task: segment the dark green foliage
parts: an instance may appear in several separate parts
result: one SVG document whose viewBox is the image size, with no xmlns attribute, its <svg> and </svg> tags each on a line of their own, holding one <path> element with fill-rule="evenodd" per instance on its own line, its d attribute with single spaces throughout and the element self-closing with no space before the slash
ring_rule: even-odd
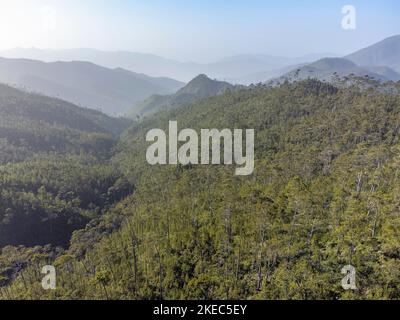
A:
<svg viewBox="0 0 400 320">
<path fill-rule="evenodd" d="M 164 113 L 135 125 L 125 132 L 118 145 L 113 161 L 120 171 L 126 173 L 126 181 L 115 181 L 111 193 L 135 182 L 136 192 L 114 206 L 104 215 L 73 235 L 70 249 L 58 255 L 52 262 L 57 267 L 59 286 L 56 291 L 42 291 L 36 265 L 28 266 L 12 283 L 1 291 L 1 298 L 96 299 L 367 299 L 375 298 L 398 299 L 400 295 L 400 219 L 398 214 L 400 189 L 399 160 L 400 97 L 372 88 L 363 92 L 354 87 L 341 89 L 318 81 L 309 80 L 293 84 L 285 84 L 277 88 L 255 87 L 249 90 L 230 92 Z M 254 128 L 256 132 L 256 165 L 254 175 L 247 177 L 235 177 L 233 166 L 149 166 L 145 159 L 145 135 L 150 128 L 167 128 L 169 120 L 177 120 L 179 128 Z M 349 263 L 357 269 L 357 291 L 344 291 L 341 286 L 341 268 Z"/>
<path fill-rule="evenodd" d="M 25 162 L 0 166 L 0 247 L 7 245 L 25 245 L 29 246 L 50 244 L 67 246 L 72 231 L 83 228 L 90 219 L 100 215 L 104 209 L 131 193 L 130 185 L 121 185 L 121 175 L 114 167 L 102 164 L 93 158 L 86 156 L 65 156 L 48 155 L 44 156 L 36 156 Z"/>
<path fill-rule="evenodd" d="M 130 124 L 129 120 L 112 118 L 96 111 L 80 108 L 60 100 L 23 92 L 0 84 L 0 248 L 11 245 L 18 246 L 30 246 L 47 245 L 68 247 L 73 231 L 84 228 L 88 222 L 95 218 L 99 219 L 106 210 L 132 192 L 132 188 L 116 166 L 109 162 L 119 133 Z M 13 257 L 8 255 L 11 249 L 2 255 L 3 262 L 0 266 L 8 270 L 1 275 L 9 280 L 14 274 Z"/>
<path fill-rule="evenodd" d="M 20 161 L 39 152 L 79 153 L 86 152 L 104 158 L 110 157 L 112 147 L 116 141 L 116 136 L 124 130 L 131 122 L 126 119 L 111 118 L 97 111 L 80 108 L 61 100 L 50 98 L 44 96 L 26 93 L 4 85 L 0 85 L 0 164 L 12 161 Z"/>
</svg>

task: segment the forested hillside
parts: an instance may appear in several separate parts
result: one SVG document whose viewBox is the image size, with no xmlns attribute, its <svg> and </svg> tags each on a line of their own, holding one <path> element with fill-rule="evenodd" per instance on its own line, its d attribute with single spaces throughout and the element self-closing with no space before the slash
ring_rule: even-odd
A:
<svg viewBox="0 0 400 320">
<path fill-rule="evenodd" d="M 4 265 L 23 259 L 27 264 L 11 283 L 0 289 L 0 298 L 121 299 L 332 299 L 400 298 L 399 184 L 399 161 L 400 95 L 383 93 L 373 88 L 362 91 L 357 87 L 339 88 L 312 79 L 274 88 L 259 86 L 250 89 L 230 92 L 162 113 L 133 126 L 125 132 L 118 144 L 112 163 L 127 179 L 124 185 L 135 185 L 135 192 L 108 211 L 103 218 L 74 233 L 69 250 L 56 253 L 44 247 L 41 258 L 34 250 L 28 252 L 10 247 L 3 250 L 8 258 L 1 260 Z M 153 128 L 167 128 L 169 120 L 177 120 L 180 129 L 187 128 L 253 128 L 256 133 L 255 173 L 247 178 L 234 176 L 234 166 L 149 166 L 145 160 L 146 132 Z M 40 285 L 39 264 L 50 263 L 57 267 L 58 286 L 56 291 L 44 291 Z M 357 269 L 357 291 L 344 291 L 341 286 L 341 268 L 349 263 Z M 45 191 L 38 191 L 38 196 L 45 198 Z M 82 211 L 86 208 L 82 200 Z"/>
<path fill-rule="evenodd" d="M 192 103 L 199 100 L 221 94 L 228 90 L 234 90 L 240 87 L 239 86 L 235 86 L 223 81 L 212 80 L 202 73 L 193 79 L 185 86 L 172 95 L 154 95 L 137 104 L 130 112 L 129 116 L 133 118 L 153 115 L 161 110 L 169 109 Z"/>
<path fill-rule="evenodd" d="M 0 250 L 3 249 L 3 255 L 0 255 L 0 283 L 14 275 L 16 270 L 15 263 L 25 265 L 27 258 L 19 258 L 14 261 L 15 256 L 7 253 L 11 248 L 5 246 L 12 245 L 18 247 L 21 254 L 31 250 L 18 246 L 35 247 L 36 254 L 40 256 L 42 251 L 48 251 L 53 254 L 63 248 L 67 248 L 73 231 L 85 227 L 88 222 L 101 216 L 106 209 L 132 192 L 132 188 L 117 167 L 108 163 L 120 133 L 132 123 L 128 120 L 109 117 L 97 111 L 81 108 L 60 100 L 23 92 L 4 85 L 0 85 Z M 36 247 L 51 245 L 53 249 Z M 13 260 L 4 264 L 3 258 Z"/>
<path fill-rule="evenodd" d="M 24 92 L 5 85 L 0 84 L 0 129 L 1 157 L 10 157 L 14 154 L 17 158 L 27 154 L 33 154 L 41 151 L 78 152 L 82 149 L 88 151 L 96 144 L 100 146 L 93 153 L 107 153 L 107 144 L 110 145 L 121 132 L 130 125 L 131 121 L 121 118 L 113 118 L 94 110 L 81 108 L 61 100 Z M 18 160 L 11 157 L 8 161 Z M 1 163 L 6 161 L 0 158 Z"/>
</svg>

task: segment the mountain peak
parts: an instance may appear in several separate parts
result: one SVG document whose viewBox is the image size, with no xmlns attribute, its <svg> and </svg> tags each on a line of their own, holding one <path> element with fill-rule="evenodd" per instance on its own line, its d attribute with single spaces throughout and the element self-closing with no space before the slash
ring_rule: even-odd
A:
<svg viewBox="0 0 400 320">
<path fill-rule="evenodd" d="M 400 35 L 394 35 L 368 47 L 360 50 L 354 53 L 347 56 L 346 58 L 350 60 L 359 65 L 372 66 L 386 66 L 400 72 Z"/>
<path fill-rule="evenodd" d="M 211 79 L 206 74 L 200 74 L 190 81 L 186 86 L 182 88 L 173 95 L 164 96 L 158 95 L 154 95 L 135 106 L 135 110 L 131 112 L 131 116 L 139 114 L 144 115 L 149 115 L 166 108 L 175 108 L 202 99 L 218 95 L 223 93 L 227 90 L 235 89 L 236 87 L 230 83 Z"/>
<path fill-rule="evenodd" d="M 199 74 L 199 75 L 192 79 L 189 83 L 201 81 L 214 81 L 205 74 Z"/>
<path fill-rule="evenodd" d="M 194 95 L 200 97 L 207 97 L 216 95 L 220 93 L 224 90 L 231 88 L 234 86 L 226 82 L 215 80 L 210 79 L 209 77 L 204 74 L 200 74 L 188 83 L 186 86 L 179 90 L 177 94 L 189 94 Z"/>
</svg>

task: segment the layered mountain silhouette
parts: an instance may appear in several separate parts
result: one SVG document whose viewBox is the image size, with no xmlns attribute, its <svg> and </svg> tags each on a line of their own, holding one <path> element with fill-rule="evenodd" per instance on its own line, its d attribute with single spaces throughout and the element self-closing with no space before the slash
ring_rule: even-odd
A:
<svg viewBox="0 0 400 320">
<path fill-rule="evenodd" d="M 347 59 L 359 65 L 364 66 L 384 66 L 389 67 L 393 69 L 398 72 L 400 72 L 400 35 L 396 35 L 385 39 L 384 40 L 365 48 L 358 51 L 345 57 Z"/>
<path fill-rule="evenodd" d="M 187 82 L 199 74 L 206 74 L 211 77 L 221 80 L 243 84 L 247 84 L 246 81 L 249 75 L 265 72 L 303 63 L 309 63 L 326 56 L 333 56 L 335 55 L 325 53 L 319 54 L 312 54 L 293 58 L 250 54 L 227 57 L 211 63 L 180 62 L 175 60 L 163 58 L 155 55 L 121 51 L 111 52 L 87 49 L 52 50 L 28 49 L 18 48 L 0 52 L 0 56 L 8 58 L 26 58 L 48 62 L 63 61 L 88 61 L 109 68 L 115 68 L 120 67 L 133 72 L 137 72 L 157 77 L 162 76 L 168 77 L 182 81 Z"/>
<path fill-rule="evenodd" d="M 100 110 L 109 114 L 122 114 L 134 103 L 140 101 L 153 94 L 167 94 L 175 92 L 185 84 L 181 82 L 166 78 L 155 78 L 121 69 L 110 69 L 87 62 L 62 62 L 46 63 L 34 60 L 0 58 L 0 81 L 26 90 L 41 93 L 49 96 L 56 97 L 69 101 L 75 104 Z"/>
<path fill-rule="evenodd" d="M 265 82 L 267 80 L 276 78 L 291 71 L 296 68 L 302 67 L 303 66 L 307 64 L 302 63 L 302 64 L 286 66 L 281 68 L 264 71 L 259 72 L 247 75 L 239 79 L 237 79 L 233 82 L 241 83 L 245 85 L 247 85 Z"/>
<path fill-rule="evenodd" d="M 247 75 L 234 82 L 249 84 L 254 83 L 265 82 L 269 79 L 273 79 L 267 82 L 272 85 L 278 85 L 286 81 L 291 82 L 299 81 L 307 79 L 315 79 L 326 82 L 336 82 L 340 79 L 351 77 L 364 78 L 370 80 L 375 80 L 381 82 L 400 80 L 400 73 L 394 69 L 399 62 L 400 56 L 392 53 L 397 52 L 400 41 L 400 36 L 395 36 L 387 39 L 377 44 L 350 55 L 346 58 L 331 57 L 327 58 L 323 58 L 308 64 L 302 63 L 295 65 L 290 65 L 279 68 Z M 201 75 L 193 80 L 185 87 L 180 90 L 177 94 L 165 96 L 161 95 L 153 95 L 135 106 L 129 113 L 130 116 L 147 115 L 154 113 L 163 108 L 174 107 L 218 94 L 221 92 L 220 87 L 233 89 L 233 86 L 225 82 L 220 82 L 209 79 L 205 75 Z M 224 60 L 227 64 L 239 61 L 256 59 L 263 60 L 267 66 L 266 56 L 237 56 Z M 274 61 L 276 65 L 285 63 L 282 59 L 269 57 L 269 61 Z M 190 92 L 196 88 L 199 90 L 196 93 Z"/>
<path fill-rule="evenodd" d="M 0 58 L 0 81 L 17 87 L 70 101 L 75 104 L 101 110 L 109 114 L 147 115 L 165 107 L 173 107 L 218 94 L 226 88 L 233 88 L 228 82 L 212 80 L 203 75 L 196 78 L 183 89 L 184 83 L 165 77 L 152 77 L 139 72 L 154 75 L 170 75 L 182 79 L 192 79 L 195 75 L 204 74 L 217 79 L 228 79 L 229 82 L 248 85 L 254 83 L 269 81 L 274 84 L 311 78 L 331 82 L 339 78 L 350 76 L 364 77 L 381 81 L 400 81 L 400 36 L 393 36 L 343 58 L 334 57 L 326 58 L 333 54 L 311 55 L 298 58 L 287 58 L 264 55 L 241 55 L 229 57 L 216 62 L 207 64 L 191 63 L 184 63 L 152 55 L 127 52 L 106 52 L 90 49 L 52 50 L 24 49 L 16 49 L 0 52 L 1 56 L 31 58 L 46 61 L 56 61 L 61 60 L 65 62 L 41 62 L 36 60 Z M 81 62 L 72 60 L 85 60 L 91 62 Z"/>
<path fill-rule="evenodd" d="M 99 111 L 91 109 L 79 107 L 68 102 L 55 98 L 48 97 L 40 94 L 29 93 L 0 83 L 0 127 L 10 126 L 14 123 L 9 119 L 17 119 L 21 122 L 40 123 L 38 127 L 43 129 L 44 126 L 55 126 L 66 129 L 76 130 L 84 132 L 96 132 L 109 133 L 117 136 L 126 128 L 131 125 L 131 121 L 125 118 L 117 118 L 109 116 Z M 28 127 L 20 128 L 26 130 Z"/>
<path fill-rule="evenodd" d="M 154 95 L 136 105 L 129 114 L 129 116 L 141 116 L 150 115 L 162 109 L 177 107 L 185 104 L 189 104 L 200 99 L 211 97 L 224 93 L 228 90 L 232 90 L 238 87 L 226 82 L 219 81 L 211 79 L 202 73 L 187 84 L 187 85 L 174 94 L 165 96 L 159 95 Z"/>
<path fill-rule="evenodd" d="M 400 35 L 396 35 L 385 39 L 368 47 L 341 58 L 328 55 L 322 58 L 314 59 L 315 61 L 309 64 L 303 63 L 296 65 L 288 65 L 275 69 L 271 69 L 242 77 L 238 82 L 247 84 L 251 83 L 264 82 L 270 79 L 279 78 L 272 82 L 280 82 L 286 80 L 290 81 L 311 78 L 327 81 L 340 77 L 352 75 L 362 77 L 366 76 L 381 81 L 400 81 Z M 313 58 L 318 58 L 314 54 Z"/>
<path fill-rule="evenodd" d="M 334 82 L 338 79 L 350 76 L 363 77 L 380 81 L 396 81 L 400 80 L 400 75 L 392 69 L 388 67 L 361 67 L 349 60 L 342 58 L 324 58 L 310 64 L 297 68 L 296 68 L 280 77 L 273 80 L 269 83 L 275 84 L 279 84 L 286 81 L 291 82 L 308 79 L 316 79 L 321 81 Z"/>
<path fill-rule="evenodd" d="M 155 77 L 163 76 L 187 82 L 199 74 L 206 74 L 215 79 L 246 85 L 253 83 L 264 82 L 271 79 L 279 77 L 295 69 L 327 57 L 337 58 L 339 56 L 331 53 L 313 54 L 295 58 L 279 57 L 268 55 L 257 55 L 253 54 L 232 56 L 210 63 L 180 62 L 175 60 L 163 58 L 155 55 L 120 51 L 110 52 L 91 49 L 47 50 L 18 48 L 0 52 L 0 56 L 8 58 L 23 58 L 39 60 L 46 62 L 67 61 L 88 61 L 107 68 L 122 68 L 137 73 L 141 73 Z M 388 67 L 400 73 L 400 35 L 396 35 L 347 56 L 343 57 L 361 67 L 367 69 L 371 72 L 383 75 L 385 79 L 396 79 L 396 75 L 390 70 L 378 70 L 370 67 Z M 176 83 L 171 82 L 172 88 L 175 89 Z M 165 77 L 160 85 L 164 86 Z M 165 93 L 155 92 L 155 94 L 167 94 Z"/>
</svg>

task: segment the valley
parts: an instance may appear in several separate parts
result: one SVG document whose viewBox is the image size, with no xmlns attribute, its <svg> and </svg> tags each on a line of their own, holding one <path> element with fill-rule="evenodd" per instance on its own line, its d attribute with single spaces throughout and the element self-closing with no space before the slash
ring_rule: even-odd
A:
<svg viewBox="0 0 400 320">
<path fill-rule="evenodd" d="M 104 215 L 73 234 L 70 246 L 53 258 L 58 271 L 58 279 L 63 285 L 57 290 L 44 292 L 36 286 L 35 265 L 27 266 L 8 287 L 7 291 L 13 298 L 86 299 L 242 299 L 246 297 L 274 299 L 324 299 L 381 297 L 392 298 L 398 295 L 395 273 L 397 262 L 397 175 L 392 174 L 397 168 L 398 142 L 397 120 L 400 108 L 398 95 L 385 94 L 372 89 L 364 92 L 357 88 L 339 88 L 313 79 L 272 88 L 262 86 L 230 92 L 171 110 L 166 110 L 131 127 L 122 134 L 111 161 L 135 190 L 104 211 Z M 150 128 L 168 128 L 168 119 L 175 119 L 184 127 L 197 129 L 204 128 L 255 127 L 255 173 L 248 177 L 236 177 L 229 166 L 149 166 L 145 158 L 146 134 Z M 335 280 L 339 269 L 350 260 L 364 276 L 359 279 L 359 290 L 355 292 L 342 291 Z M 3 252 L 10 259 L 18 259 L 22 249 L 12 255 L 7 247 Z M 32 282 L 28 290 L 23 290 L 22 274 Z M 381 283 L 392 283 L 391 287 L 382 291 Z"/>
<path fill-rule="evenodd" d="M 71 61 L 47 62 L 8 57 L 0 61 L 0 118 L 0 300 L 189 300 L 280 300 L 398 299 L 400 295 L 399 189 L 400 115 L 399 39 L 397 35 L 343 58 L 314 56 L 302 59 L 286 59 L 262 55 L 242 55 L 223 59 L 223 65 L 235 76 L 264 77 L 267 65 L 274 78 L 245 85 L 210 78 L 203 67 L 186 84 L 170 78 L 149 76 L 110 65 L 119 61 L 116 56 L 128 57 L 125 64 L 140 65 L 150 57 L 131 53 L 97 53 L 96 61 Z M 54 266 L 57 273 L 57 290 L 43 290 L 41 268 L 46 265 Z M 357 272 L 357 290 L 343 290 L 341 268 L 351 265 Z M 97 52 L 76 50 L 51 52 L 50 60 L 85 54 L 87 59 Z M 35 59 L 44 59 L 45 51 L 35 52 Z M 167 63 L 153 55 L 151 62 Z M 165 75 L 161 64 L 153 66 Z M 219 63 L 218 68 L 222 76 L 225 69 Z"/>
</svg>

